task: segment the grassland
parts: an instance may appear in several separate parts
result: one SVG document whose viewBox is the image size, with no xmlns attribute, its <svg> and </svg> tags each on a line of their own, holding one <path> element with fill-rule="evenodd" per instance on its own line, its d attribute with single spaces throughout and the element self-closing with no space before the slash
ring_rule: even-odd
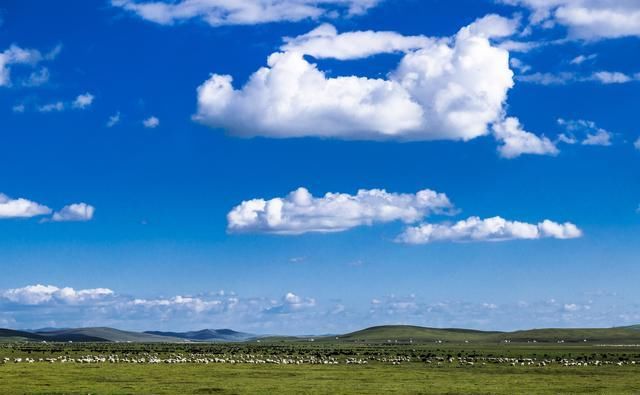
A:
<svg viewBox="0 0 640 395">
<path fill-rule="evenodd" d="M 140 343 L 7 343 L 0 346 L 0 394 L 195 394 L 218 393 L 240 394 L 247 393 L 263 394 L 280 393 L 335 394 L 424 393 L 447 394 L 547 394 L 570 393 L 640 394 L 640 346 L 608 346 L 596 344 L 520 343 L 435 343 L 409 344 L 381 342 L 355 343 L 338 341 L 292 342 L 283 340 L 272 343 L 239 343 L 235 344 L 185 343 L 144 344 Z"/>
<path fill-rule="evenodd" d="M 576 393 L 632 394 L 640 392 L 640 372 L 634 367 L 619 368 L 613 367 L 564 369 L 557 367 L 543 369 L 506 367 L 470 368 L 450 367 L 434 368 L 415 363 L 397 366 L 321 366 L 171 365 L 142 366 L 138 365 L 9 365 L 0 367 L 0 393 L 5 394 L 177 394 L 246 393 L 265 394 L 312 393 L 335 394 L 427 393 L 440 394 L 543 394 Z"/>
</svg>

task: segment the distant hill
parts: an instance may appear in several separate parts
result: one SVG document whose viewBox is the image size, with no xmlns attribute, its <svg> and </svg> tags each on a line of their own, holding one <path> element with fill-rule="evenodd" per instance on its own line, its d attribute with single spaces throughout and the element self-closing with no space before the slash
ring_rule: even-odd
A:
<svg viewBox="0 0 640 395">
<path fill-rule="evenodd" d="M 146 343 L 159 342 L 183 342 L 184 340 L 178 338 L 166 337 L 143 333 L 126 331 L 104 327 L 96 327 L 92 328 L 65 329 L 59 330 L 49 330 L 42 332 L 35 332 L 36 335 L 44 336 L 50 338 L 55 337 L 66 338 L 83 337 L 100 339 L 95 341 L 120 342 L 142 342 Z"/>
<path fill-rule="evenodd" d="M 208 341 L 210 342 L 215 341 L 238 342 L 246 341 L 255 337 L 255 335 L 236 331 L 229 329 L 205 329 L 199 331 L 179 332 L 145 331 L 146 334 L 169 337 L 177 338 L 194 341 Z"/>
<path fill-rule="evenodd" d="M 5 329 L 0 329 L 0 341 L 39 341 L 62 342 L 67 342 L 71 341 L 80 342 L 102 342 L 106 341 L 105 339 L 98 337 L 80 333 L 70 333 L 66 334 L 49 332 L 37 333 Z"/>
<path fill-rule="evenodd" d="M 640 344 L 640 325 L 623 327 L 592 329 L 581 328 L 567 329 L 537 329 L 509 332 L 485 331 L 451 328 L 434 328 L 400 325 L 390 325 L 373 327 L 342 335 L 306 336 L 265 336 L 261 337 L 228 329 L 208 329 L 186 332 L 168 332 L 156 331 L 140 332 L 124 331 L 107 327 L 64 329 L 54 329 L 48 328 L 34 332 L 5 329 L 0 329 L 0 342 L 18 341 L 81 342 L 125 342 L 148 343 L 161 342 L 172 343 L 195 342 L 242 342 L 252 340 L 263 342 L 306 342 L 361 343 L 377 343 L 381 344 L 396 343 L 499 343 L 507 341 L 518 343 L 536 342 L 541 343 L 578 343 L 617 344 Z"/>
<path fill-rule="evenodd" d="M 399 325 L 391 325 L 387 326 L 377 326 L 339 336 L 337 336 L 338 340 L 345 342 L 355 342 L 360 341 L 381 343 L 388 342 L 402 342 L 404 343 L 412 341 L 418 343 L 443 341 L 441 342 L 455 342 L 462 343 L 466 341 L 470 341 L 479 342 L 492 340 L 500 336 L 503 332 L 490 332 L 452 328 L 446 329 Z"/>
<path fill-rule="evenodd" d="M 465 342 L 488 343 L 494 343 L 507 341 L 523 343 L 534 341 L 544 343 L 555 343 L 559 342 L 570 343 L 590 342 L 607 343 L 628 343 L 640 344 L 640 326 L 609 328 L 585 329 L 537 329 L 509 332 L 483 331 L 460 329 L 444 329 L 413 326 L 377 326 L 336 337 L 320 339 L 325 341 L 385 343 L 394 342 L 407 343 L 413 341 L 414 343 L 437 342 L 461 343 Z"/>
</svg>

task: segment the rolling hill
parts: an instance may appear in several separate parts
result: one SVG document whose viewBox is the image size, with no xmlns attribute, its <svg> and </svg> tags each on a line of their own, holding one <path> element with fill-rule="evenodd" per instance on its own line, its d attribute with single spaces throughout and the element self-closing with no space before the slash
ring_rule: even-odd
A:
<svg viewBox="0 0 640 395">
<path fill-rule="evenodd" d="M 536 329 L 507 332 L 474 330 L 450 328 L 435 328 L 399 325 L 373 327 L 342 335 L 318 336 L 268 336 L 261 337 L 228 329 L 208 329 L 186 332 L 165 332 L 161 331 L 133 332 L 104 327 L 67 329 L 50 329 L 34 331 L 23 331 L 7 329 L 0 329 L 0 341 L 7 342 L 13 341 L 90 342 L 180 343 L 189 342 L 242 342 L 254 340 L 266 343 L 281 342 L 317 342 L 387 344 L 392 343 L 487 343 L 501 343 L 507 341 L 514 343 L 564 343 L 575 344 L 587 342 L 591 344 L 640 344 L 640 325 L 610 328 Z"/>
<path fill-rule="evenodd" d="M 36 333 L 31 332 L 6 329 L 0 329 L 0 341 L 39 341 L 62 342 L 67 342 L 71 341 L 78 342 L 103 342 L 107 340 L 102 338 L 83 333 L 54 333 L 52 332 Z"/>
<path fill-rule="evenodd" d="M 210 342 L 217 341 L 236 342 L 240 342 L 255 338 L 255 335 L 234 331 L 230 329 L 205 329 L 200 331 L 180 332 L 147 331 L 143 333 L 152 335 L 177 338 L 193 341 L 203 341 Z"/>
<path fill-rule="evenodd" d="M 576 328 L 558 329 L 554 328 L 546 329 L 535 329 L 509 332 L 483 331 L 460 329 L 444 329 L 410 326 L 379 326 L 365 329 L 333 338 L 320 339 L 325 340 L 344 342 L 395 343 L 406 343 L 410 342 L 419 343 L 441 342 L 456 343 L 470 342 L 477 343 L 497 343 L 507 341 L 521 343 L 533 342 L 546 343 L 580 343 L 589 342 L 625 344 L 640 344 L 640 326 L 586 329 Z"/>
<path fill-rule="evenodd" d="M 165 342 L 184 342 L 184 340 L 177 338 L 136 332 L 126 331 L 105 327 L 94 327 L 92 328 L 82 328 L 72 329 L 54 330 L 42 332 L 37 332 L 36 335 L 48 337 L 59 337 L 63 338 L 84 337 L 98 339 L 97 341 L 117 342 L 138 342 L 142 343 Z"/>
</svg>

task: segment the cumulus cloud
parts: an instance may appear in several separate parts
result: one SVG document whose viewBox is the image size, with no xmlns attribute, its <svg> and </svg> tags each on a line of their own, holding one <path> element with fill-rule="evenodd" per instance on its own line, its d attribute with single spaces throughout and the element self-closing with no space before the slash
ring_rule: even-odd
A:
<svg viewBox="0 0 640 395">
<path fill-rule="evenodd" d="M 92 219 L 95 211 L 94 207 L 85 203 L 77 203 L 75 204 L 67 205 L 60 210 L 54 213 L 51 219 L 55 222 L 81 222 L 88 221 Z"/>
<path fill-rule="evenodd" d="M 93 301 L 112 296 L 114 293 L 111 289 L 104 288 L 86 289 L 78 290 L 68 287 L 61 288 L 51 285 L 44 285 L 39 284 L 35 285 L 30 285 L 20 288 L 10 289 L 3 291 L 0 295 L 3 298 L 14 303 L 30 305 L 36 305 L 54 303 L 67 303 L 72 304 Z"/>
<path fill-rule="evenodd" d="M 330 26 L 324 25 L 308 34 L 288 40 L 281 51 L 268 56 L 267 66 L 256 71 L 241 89 L 234 88 L 231 75 L 214 74 L 198 88 L 198 109 L 194 119 L 211 127 L 223 128 L 233 135 L 246 137 L 261 136 L 280 138 L 311 136 L 345 139 L 388 140 L 468 140 L 488 134 L 492 123 L 501 121 L 508 90 L 513 86 L 513 72 L 509 69 L 509 52 L 493 45 L 491 39 L 512 33 L 514 21 L 493 15 L 481 19 L 462 29 L 452 38 L 430 39 L 418 36 L 406 37 L 390 32 L 356 32 L 339 34 Z M 398 66 L 386 79 L 351 76 L 328 77 L 304 57 L 305 51 L 322 58 L 350 59 L 382 52 L 405 52 Z"/>
<path fill-rule="evenodd" d="M 570 37 L 589 40 L 634 36 L 640 36 L 640 2 L 633 0 L 618 0 L 614 1 L 594 0 L 497 0 L 501 2 L 525 6 L 532 10 L 531 20 L 532 24 L 546 27 L 556 24 L 562 25 L 568 28 Z"/>
<path fill-rule="evenodd" d="M 251 0 L 237 1 L 201 0 L 157 1 L 112 0 L 112 5 L 134 13 L 145 20 L 164 25 L 169 25 L 179 22 L 194 19 L 202 20 L 212 26 L 229 25 L 250 25 L 264 23 L 289 21 L 293 22 L 308 19 L 315 19 L 332 14 L 338 11 L 343 11 L 350 15 L 361 14 L 378 4 L 380 0 Z"/>
<path fill-rule="evenodd" d="M 441 213 L 451 209 L 452 205 L 446 195 L 426 189 L 413 194 L 390 193 L 380 189 L 360 190 L 354 195 L 342 193 L 328 193 L 321 197 L 314 197 L 306 188 L 299 188 L 283 198 L 263 199 L 254 199 L 243 202 L 231 210 L 227 216 L 229 232 L 269 233 L 291 235 L 313 232 L 338 232 L 360 226 L 399 221 L 406 223 L 414 223 L 433 213 Z"/>
<path fill-rule="evenodd" d="M 560 224 L 549 220 L 545 220 L 537 224 L 506 220 L 500 217 L 482 219 L 478 217 L 472 217 L 455 223 L 433 224 L 426 223 L 413 227 L 408 227 L 396 240 L 401 243 L 414 244 L 424 244 L 436 242 L 453 241 L 461 242 L 468 241 L 502 241 L 520 239 L 536 239 L 545 238 L 568 239 L 582 237 L 582 232 L 578 227 L 571 223 Z"/>
<path fill-rule="evenodd" d="M 160 122 L 158 118 L 154 116 L 150 116 L 150 117 L 144 120 L 143 122 L 143 126 L 146 128 L 151 128 L 151 129 L 155 128 L 159 126 Z"/>
<path fill-rule="evenodd" d="M 565 128 L 565 132 L 560 137 L 560 141 L 570 144 L 576 144 L 579 140 L 582 145 L 601 146 L 608 146 L 612 145 L 613 134 L 605 129 L 598 127 L 595 122 L 587 120 L 566 120 L 561 118 L 556 122 Z M 580 135 L 581 140 L 578 139 Z"/>
<path fill-rule="evenodd" d="M 640 150 L 640 138 L 639 138 L 635 141 L 634 146 L 635 148 L 639 150 Z"/>
<path fill-rule="evenodd" d="M 540 137 L 530 132 L 525 131 L 517 118 L 510 117 L 501 122 L 493 125 L 493 129 L 496 139 L 503 143 L 498 149 L 501 156 L 507 158 L 514 158 L 524 154 L 547 155 L 556 155 L 560 152 L 554 143 L 544 136 Z"/>
<path fill-rule="evenodd" d="M 4 194 L 0 193 L 0 219 L 15 218 L 27 218 L 50 214 L 52 210 L 45 206 L 29 200 L 22 198 L 13 199 Z"/>
<path fill-rule="evenodd" d="M 95 97 L 91 94 L 87 92 L 88 93 L 81 94 L 76 97 L 72 104 L 72 107 L 78 109 L 84 109 L 90 106 L 93 102 Z"/>
</svg>

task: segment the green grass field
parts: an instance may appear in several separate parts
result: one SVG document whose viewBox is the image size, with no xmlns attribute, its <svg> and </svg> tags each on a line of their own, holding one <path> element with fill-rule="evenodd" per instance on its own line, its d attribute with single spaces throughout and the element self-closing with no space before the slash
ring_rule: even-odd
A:
<svg viewBox="0 0 640 395">
<path fill-rule="evenodd" d="M 270 394 L 280 393 L 365 394 L 400 393 L 472 394 L 542 394 L 575 393 L 632 394 L 640 392 L 640 370 L 634 367 L 562 368 L 464 367 L 428 367 L 416 363 L 398 366 L 381 365 L 359 366 L 286 366 L 210 365 L 82 365 L 7 365 L 0 367 L 0 393 L 5 394 L 182 394 L 241 393 Z"/>
<path fill-rule="evenodd" d="M 205 394 L 209 393 L 250 394 L 294 393 L 347 394 L 412 393 L 459 394 L 562 394 L 569 393 L 640 394 L 640 347 L 573 344 L 477 344 L 459 343 L 437 344 L 359 344 L 340 342 L 279 342 L 275 343 L 204 344 L 78 343 L 6 343 L 0 346 L 0 394 Z M 307 361 L 302 364 L 252 364 L 248 362 L 259 359 Z M 200 363 L 203 357 L 224 359 L 226 363 Z M 347 364 L 348 360 L 368 361 L 367 365 Z M 329 365 L 310 363 L 328 360 L 336 362 Z M 119 357 L 115 363 L 96 360 Z M 94 358 L 91 363 L 80 363 L 83 358 Z M 179 357 L 184 359 L 179 363 L 166 363 Z M 148 363 L 153 358 L 158 358 L 161 363 Z"/>
</svg>

